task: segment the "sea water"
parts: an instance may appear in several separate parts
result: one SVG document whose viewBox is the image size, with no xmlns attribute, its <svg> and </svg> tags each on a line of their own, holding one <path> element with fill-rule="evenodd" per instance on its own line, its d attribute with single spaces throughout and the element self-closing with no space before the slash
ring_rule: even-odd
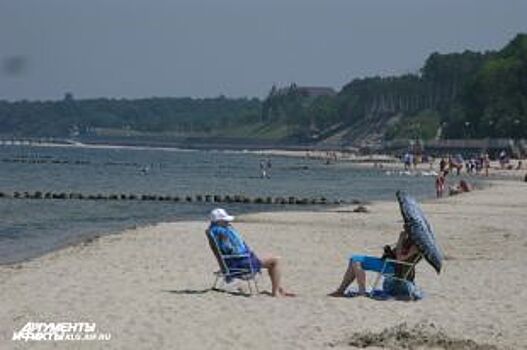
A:
<svg viewBox="0 0 527 350">
<path fill-rule="evenodd" d="M 434 196 L 434 176 L 389 176 L 377 169 L 359 169 L 346 162 L 327 164 L 323 160 L 298 157 L 261 156 L 252 153 L 217 151 L 200 151 L 119 147 L 50 147 L 25 145 L 11 146 L 0 146 L 0 192 L 8 194 L 40 191 L 40 192 L 96 194 L 134 194 L 140 196 L 144 194 L 185 197 L 199 195 L 242 195 L 250 197 L 277 197 L 326 198 L 330 201 L 339 200 L 352 201 L 395 200 L 395 190 L 402 189 L 421 199 Z M 5 198 L 0 198 L 0 263 L 12 263 L 35 257 L 50 251 L 98 234 L 115 233 L 131 227 L 188 219 L 203 220 L 205 225 L 209 211 L 220 204 L 195 202 L 135 201 L 36 199 Z M 302 209 L 306 207 L 256 204 L 233 204 L 220 205 L 235 214 L 251 211 Z M 266 170 L 268 177 L 261 178 L 260 161 L 270 159 L 270 168 Z M 321 207 L 310 207 L 317 211 Z"/>
</svg>

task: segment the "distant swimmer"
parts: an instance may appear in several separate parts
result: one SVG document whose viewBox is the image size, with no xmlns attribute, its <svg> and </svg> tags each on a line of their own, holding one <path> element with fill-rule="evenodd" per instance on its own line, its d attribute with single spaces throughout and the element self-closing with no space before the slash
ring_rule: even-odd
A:
<svg viewBox="0 0 527 350">
<path fill-rule="evenodd" d="M 261 178 L 270 178 L 270 170 L 272 166 L 271 160 L 269 158 L 266 160 L 262 159 L 261 161 L 260 159 L 260 168 Z"/>
<path fill-rule="evenodd" d="M 267 176 L 266 168 L 266 164 L 265 160 L 261 159 L 263 160 L 260 160 L 260 168 L 261 178 L 266 178 Z"/>
<path fill-rule="evenodd" d="M 150 171 L 150 166 L 147 165 L 147 166 L 142 167 L 141 170 L 140 170 L 143 175 L 145 175 L 149 173 Z"/>
</svg>

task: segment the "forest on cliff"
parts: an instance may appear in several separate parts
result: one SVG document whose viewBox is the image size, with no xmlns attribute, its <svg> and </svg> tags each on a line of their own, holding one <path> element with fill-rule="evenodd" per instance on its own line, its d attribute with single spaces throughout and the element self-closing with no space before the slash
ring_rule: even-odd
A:
<svg viewBox="0 0 527 350">
<path fill-rule="evenodd" d="M 318 142 L 338 134 L 340 139 L 349 141 L 370 135 L 385 140 L 404 138 L 467 138 L 504 137 L 527 138 L 527 34 L 519 34 L 499 51 L 450 53 L 431 53 L 418 73 L 394 76 L 354 79 L 333 95 L 311 96 L 295 84 L 280 88 L 273 86 L 265 99 L 251 98 L 174 98 L 117 99 L 105 98 L 78 100 L 69 92 L 61 101 L 0 101 L 0 134 L 14 136 L 48 136 L 69 137 L 104 132 L 122 135 L 189 135 L 270 140 L 288 140 L 292 142 Z"/>
</svg>

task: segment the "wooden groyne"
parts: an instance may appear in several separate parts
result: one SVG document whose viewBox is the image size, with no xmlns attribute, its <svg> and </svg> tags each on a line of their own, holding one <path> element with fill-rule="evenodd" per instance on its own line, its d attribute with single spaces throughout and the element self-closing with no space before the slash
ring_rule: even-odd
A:
<svg viewBox="0 0 527 350">
<path fill-rule="evenodd" d="M 117 193 L 104 194 L 100 193 L 94 194 L 89 194 L 77 192 L 30 191 L 16 191 L 14 192 L 0 192 L 0 199 L 16 199 L 39 200 L 79 200 L 102 201 L 148 201 L 182 203 L 235 203 L 271 205 L 333 205 L 360 204 L 363 202 L 356 200 L 347 201 L 340 199 L 335 199 L 331 200 L 324 197 L 301 198 L 296 196 L 258 197 L 252 197 L 238 194 L 234 195 L 220 195 L 206 194 L 184 195 L 141 194 Z"/>
<path fill-rule="evenodd" d="M 88 160 L 76 159 L 63 159 L 48 157 L 13 157 L 9 158 L 4 158 L 0 159 L 1 162 L 6 163 L 33 164 L 44 164 L 67 165 L 93 165 L 116 166 L 140 167 L 142 165 L 136 162 L 116 161 L 108 161 L 99 163 Z"/>
</svg>

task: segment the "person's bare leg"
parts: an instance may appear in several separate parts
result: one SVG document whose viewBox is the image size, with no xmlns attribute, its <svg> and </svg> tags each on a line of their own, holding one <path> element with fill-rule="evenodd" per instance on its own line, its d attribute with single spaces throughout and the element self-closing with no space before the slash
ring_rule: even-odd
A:
<svg viewBox="0 0 527 350">
<path fill-rule="evenodd" d="M 337 289 L 333 292 L 328 295 L 331 296 L 336 297 L 340 297 L 344 296 L 344 294 L 346 290 L 353 281 L 355 278 L 355 273 L 352 267 L 352 263 L 350 262 L 341 282 L 341 283 Z"/>
<path fill-rule="evenodd" d="M 363 269 L 362 268 L 361 263 L 357 262 L 353 262 L 351 265 L 353 271 L 357 279 L 358 289 L 358 293 L 362 295 L 366 294 L 366 286 L 365 288 L 366 280 L 366 275 Z"/>
<path fill-rule="evenodd" d="M 281 285 L 281 270 L 280 259 L 277 257 L 271 256 L 273 257 L 268 257 L 261 260 L 263 267 L 267 269 L 271 280 L 272 288 L 272 296 L 276 297 L 281 295 L 282 296 L 295 296 L 294 294 L 286 291 Z"/>
</svg>

